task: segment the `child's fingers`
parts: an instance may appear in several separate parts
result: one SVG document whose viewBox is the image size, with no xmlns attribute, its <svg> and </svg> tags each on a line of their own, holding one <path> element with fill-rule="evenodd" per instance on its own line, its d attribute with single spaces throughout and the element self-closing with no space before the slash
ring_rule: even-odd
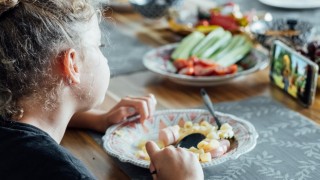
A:
<svg viewBox="0 0 320 180">
<path fill-rule="evenodd" d="M 148 141 L 146 144 L 146 149 L 148 154 L 151 159 L 151 160 L 155 158 L 156 157 L 154 157 L 156 153 L 160 151 L 160 149 L 156 143 L 152 141 Z"/>
<path fill-rule="evenodd" d="M 147 102 L 144 100 L 133 98 L 128 97 L 124 98 L 121 102 L 122 105 L 127 106 L 133 106 L 138 114 L 139 114 L 141 118 L 141 122 L 142 122 L 149 117 L 149 111 Z"/>
<path fill-rule="evenodd" d="M 133 107 L 135 111 L 134 110 L 135 114 L 139 114 L 141 123 L 145 120 L 153 115 L 155 111 L 155 107 L 157 102 L 154 96 L 155 95 L 149 94 L 148 96 L 140 97 L 126 97 L 121 100 L 115 107 L 110 110 L 111 113 L 115 113 L 116 110 L 117 112 L 119 108 L 124 107 Z"/>
<path fill-rule="evenodd" d="M 146 144 L 146 149 L 151 161 L 150 163 L 149 170 L 150 168 L 150 172 L 152 175 L 153 179 L 157 179 L 156 162 L 157 162 L 155 154 L 156 155 L 160 150 L 160 149 L 157 144 L 152 141 L 148 141 Z"/>
<path fill-rule="evenodd" d="M 109 117 L 108 119 L 112 120 L 113 123 L 118 123 L 122 121 L 128 117 L 133 115 L 137 113 L 136 112 L 135 108 L 131 107 L 121 107 L 117 109 L 116 109 L 111 112 Z"/>
<path fill-rule="evenodd" d="M 151 117 L 152 116 L 153 116 L 155 109 L 156 102 L 149 96 L 144 96 L 146 97 L 142 97 L 132 98 L 135 99 L 141 100 L 146 102 L 147 104 L 149 115 L 147 118 Z"/>
</svg>

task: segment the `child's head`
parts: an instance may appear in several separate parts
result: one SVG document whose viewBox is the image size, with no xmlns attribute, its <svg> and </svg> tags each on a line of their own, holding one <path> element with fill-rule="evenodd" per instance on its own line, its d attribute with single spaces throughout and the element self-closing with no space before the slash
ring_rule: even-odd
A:
<svg viewBox="0 0 320 180">
<path fill-rule="evenodd" d="M 85 104 L 94 105 L 103 97 L 108 84 L 109 72 L 106 60 L 101 53 L 99 49 L 100 43 L 100 31 L 98 25 L 97 10 L 86 0 L 0 0 L 0 115 L 7 117 L 18 116 L 24 106 L 20 101 L 32 98 L 34 102 L 42 103 L 45 109 L 56 108 L 63 94 L 70 93 L 82 100 L 86 100 Z M 84 109 L 90 106 L 86 107 L 77 107 Z"/>
</svg>

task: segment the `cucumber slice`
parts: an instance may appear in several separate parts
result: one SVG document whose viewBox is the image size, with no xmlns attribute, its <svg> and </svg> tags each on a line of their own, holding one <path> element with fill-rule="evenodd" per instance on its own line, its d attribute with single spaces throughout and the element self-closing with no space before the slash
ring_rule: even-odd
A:
<svg viewBox="0 0 320 180">
<path fill-rule="evenodd" d="M 190 54 L 190 51 L 206 36 L 202 33 L 197 31 L 195 31 L 183 39 L 181 42 L 173 52 L 171 56 L 171 57 L 173 60 L 178 59 L 185 59 L 189 58 Z"/>
<path fill-rule="evenodd" d="M 242 45 L 246 42 L 246 38 L 242 35 L 235 35 L 230 42 L 226 47 L 220 50 L 218 51 L 220 52 L 215 53 L 212 55 L 211 55 L 209 59 L 214 61 L 222 58 L 227 55 L 231 50 L 232 52 L 232 49 Z"/>
<path fill-rule="evenodd" d="M 238 35 L 234 35 L 236 36 L 233 36 L 228 44 L 224 47 L 222 47 L 214 53 L 208 58 L 211 60 L 216 60 L 217 58 L 217 56 L 218 58 L 220 54 L 224 54 L 226 52 L 230 51 L 230 49 L 232 49 L 239 40 L 240 36 Z"/>
<path fill-rule="evenodd" d="M 223 28 L 217 28 L 209 33 L 196 47 L 192 50 L 191 54 L 194 55 L 198 56 L 200 55 L 216 41 L 224 32 Z"/>
<path fill-rule="evenodd" d="M 211 47 L 204 51 L 204 53 L 202 53 L 201 57 L 202 59 L 206 59 L 208 58 L 215 52 L 220 48 L 225 46 L 232 38 L 232 34 L 228 31 L 225 31 L 225 32 L 220 39 L 215 42 Z"/>
<path fill-rule="evenodd" d="M 222 58 L 217 60 L 216 62 L 220 65 L 224 67 L 227 67 L 236 63 L 240 60 L 252 49 L 252 45 L 251 42 L 247 41 L 244 44 L 235 48 L 225 56 Z"/>
</svg>

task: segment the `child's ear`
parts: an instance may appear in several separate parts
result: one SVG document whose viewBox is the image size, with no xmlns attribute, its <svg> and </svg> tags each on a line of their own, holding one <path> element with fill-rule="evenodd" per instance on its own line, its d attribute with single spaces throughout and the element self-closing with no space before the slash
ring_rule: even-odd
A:
<svg viewBox="0 0 320 180">
<path fill-rule="evenodd" d="M 78 52 L 74 49 L 67 49 L 63 54 L 61 58 L 62 62 L 64 76 L 66 77 L 66 80 L 68 84 L 79 84 L 80 82 L 80 72 L 79 65 L 77 59 Z"/>
</svg>

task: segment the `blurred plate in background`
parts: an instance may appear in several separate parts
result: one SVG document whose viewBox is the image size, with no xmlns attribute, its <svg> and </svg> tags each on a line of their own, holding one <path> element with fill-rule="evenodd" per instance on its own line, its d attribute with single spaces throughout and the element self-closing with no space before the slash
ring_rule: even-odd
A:
<svg viewBox="0 0 320 180">
<path fill-rule="evenodd" d="M 296 9 L 302 9 L 315 8 L 319 8 L 320 6 L 320 1 L 318 0 L 258 0 L 262 3 L 267 5 L 281 8 Z"/>
</svg>

